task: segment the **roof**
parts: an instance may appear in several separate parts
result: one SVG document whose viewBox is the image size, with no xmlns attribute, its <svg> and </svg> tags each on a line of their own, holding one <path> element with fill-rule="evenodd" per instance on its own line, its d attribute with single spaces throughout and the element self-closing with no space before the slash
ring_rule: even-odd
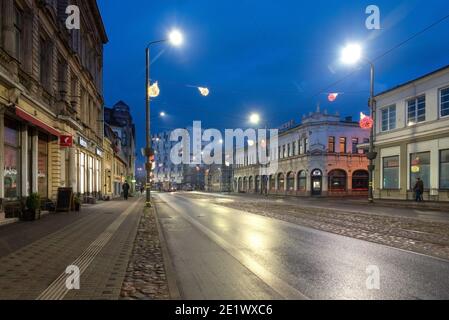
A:
<svg viewBox="0 0 449 320">
<path fill-rule="evenodd" d="M 438 73 L 442 71 L 449 70 L 449 65 L 447 65 L 443 67 L 426 74 L 421 76 L 417 78 L 406 82 L 402 84 L 396 86 L 380 93 L 374 96 L 377 97 L 396 90 L 400 88 L 411 84 L 415 82 Z"/>
</svg>

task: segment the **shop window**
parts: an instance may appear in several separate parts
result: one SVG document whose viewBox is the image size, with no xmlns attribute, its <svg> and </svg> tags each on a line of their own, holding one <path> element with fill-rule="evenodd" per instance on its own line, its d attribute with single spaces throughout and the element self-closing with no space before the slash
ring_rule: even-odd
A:
<svg viewBox="0 0 449 320">
<path fill-rule="evenodd" d="M 329 172 L 328 176 L 329 182 L 329 190 L 332 191 L 346 191 L 347 175 L 345 171 L 341 170 L 334 170 L 330 172 Z"/>
<path fill-rule="evenodd" d="M 287 175 L 287 191 L 292 191 L 294 190 L 295 174 L 293 172 L 289 172 Z"/>
<path fill-rule="evenodd" d="M 278 190 L 280 191 L 284 191 L 285 189 L 285 178 L 283 173 L 279 173 L 278 176 Z"/>
<path fill-rule="evenodd" d="M 449 149 L 447 150 L 441 150 L 440 153 L 440 178 L 439 176 L 440 184 L 440 189 L 449 189 Z"/>
<path fill-rule="evenodd" d="M 41 197 L 46 198 L 48 197 L 48 136 L 43 135 L 39 135 L 38 140 L 38 192 Z"/>
<path fill-rule="evenodd" d="M 274 175 L 270 175 L 269 182 L 269 189 L 271 190 L 275 190 L 275 179 Z"/>
<path fill-rule="evenodd" d="M 418 177 L 423 181 L 425 190 L 430 188 L 430 152 L 423 152 L 419 153 L 410 154 L 410 189 L 413 189 L 414 186 Z"/>
<path fill-rule="evenodd" d="M 358 170 L 353 173 L 352 178 L 352 189 L 355 190 L 368 190 L 369 182 L 369 174 L 367 171 L 363 170 Z"/>
<path fill-rule="evenodd" d="M 384 189 L 399 189 L 399 156 L 394 156 L 390 157 L 384 157 L 383 160 L 383 183 L 382 185 Z"/>
<path fill-rule="evenodd" d="M 20 166 L 20 136 L 19 131 L 20 125 L 16 122 L 5 119 L 4 138 L 4 191 L 6 199 L 16 199 L 19 197 L 20 191 L 21 167 Z"/>
<path fill-rule="evenodd" d="M 307 171 L 303 170 L 298 173 L 298 183 L 297 187 L 298 191 L 306 191 L 306 181 L 307 179 L 306 172 Z"/>
<path fill-rule="evenodd" d="M 85 153 L 81 152 L 80 154 L 79 167 L 79 191 L 82 195 L 83 194 L 86 192 L 85 187 L 86 167 L 86 157 Z"/>
</svg>

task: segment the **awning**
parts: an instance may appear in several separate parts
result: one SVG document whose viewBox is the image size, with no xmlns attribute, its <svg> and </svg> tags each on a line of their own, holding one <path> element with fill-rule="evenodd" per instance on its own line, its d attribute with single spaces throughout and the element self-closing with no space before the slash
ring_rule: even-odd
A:
<svg viewBox="0 0 449 320">
<path fill-rule="evenodd" d="M 59 131 L 41 121 L 28 113 L 17 107 L 15 109 L 15 114 L 22 119 L 34 125 L 55 136 L 59 137 L 61 134 Z"/>
</svg>

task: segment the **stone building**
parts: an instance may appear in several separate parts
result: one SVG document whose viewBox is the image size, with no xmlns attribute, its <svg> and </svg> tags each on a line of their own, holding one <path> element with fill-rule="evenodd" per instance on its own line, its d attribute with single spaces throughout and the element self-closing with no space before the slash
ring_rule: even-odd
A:
<svg viewBox="0 0 449 320">
<path fill-rule="evenodd" d="M 304 196 L 342 196 L 367 194 L 368 184 L 368 161 L 363 151 L 358 148 L 359 143 L 368 142 L 369 132 L 360 128 L 359 123 L 354 121 L 349 117 L 342 121 L 339 115 L 330 115 L 326 112 L 322 113 L 318 108 L 316 112 L 303 117 L 301 125 L 280 132 L 278 136 L 278 148 L 269 148 L 269 159 L 271 163 L 277 162 L 277 171 L 267 175 L 262 174 L 261 165 L 250 159 L 246 148 L 242 164 L 233 165 L 233 190 L 238 192 L 281 194 Z"/>
<path fill-rule="evenodd" d="M 66 186 L 73 187 L 74 191 L 89 195 L 95 195 L 101 191 L 101 164 L 103 137 L 102 121 L 103 109 L 102 82 L 103 54 L 103 45 L 108 41 L 100 13 L 95 0 L 78 1 L 58 0 L 2 0 L 0 4 L 0 174 L 5 180 L 0 185 L 0 196 L 5 210 L 13 202 L 32 193 L 37 192 L 44 198 L 55 199 L 59 187 Z M 65 23 L 67 16 L 65 12 L 69 4 L 79 5 L 81 21 L 80 30 L 68 30 Z"/>
<path fill-rule="evenodd" d="M 405 200 L 414 198 L 413 187 L 418 177 L 423 180 L 425 189 L 424 200 L 449 201 L 449 65 L 442 68 L 377 95 L 376 100 L 377 107 L 375 132 L 375 146 L 377 153 L 374 182 L 375 197 L 383 199 L 400 199 Z"/>
<path fill-rule="evenodd" d="M 120 142 L 119 146 L 119 158 L 124 164 L 124 168 L 121 173 L 122 173 L 125 180 L 129 183 L 131 187 L 130 191 L 131 193 L 135 192 L 136 179 L 135 175 L 136 169 L 136 137 L 135 126 L 130 112 L 130 108 L 124 101 L 120 101 L 111 108 L 105 108 L 104 120 L 106 124 L 108 124 L 117 137 Z"/>
</svg>

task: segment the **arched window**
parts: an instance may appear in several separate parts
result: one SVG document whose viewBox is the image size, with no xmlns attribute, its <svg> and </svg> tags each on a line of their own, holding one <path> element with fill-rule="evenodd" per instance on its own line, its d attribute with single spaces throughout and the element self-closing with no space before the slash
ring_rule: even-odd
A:
<svg viewBox="0 0 449 320">
<path fill-rule="evenodd" d="M 280 191 L 284 191 L 285 189 L 285 178 L 283 173 L 279 173 L 278 176 L 278 190 Z"/>
<path fill-rule="evenodd" d="M 345 171 L 337 169 L 330 172 L 329 171 L 328 178 L 329 183 L 328 187 L 330 191 L 346 191 L 347 181 L 347 175 Z"/>
<path fill-rule="evenodd" d="M 295 176 L 294 172 L 289 172 L 287 175 L 287 191 L 294 191 L 294 188 Z"/>
<path fill-rule="evenodd" d="M 256 176 L 255 181 L 255 191 L 256 193 L 259 192 L 260 188 L 260 176 Z"/>
<path fill-rule="evenodd" d="M 275 190 L 275 179 L 274 175 L 270 175 L 269 180 L 269 190 Z"/>
<path fill-rule="evenodd" d="M 306 185 L 307 179 L 306 172 L 307 171 L 303 170 L 298 173 L 298 179 L 297 190 L 300 191 L 306 191 Z"/>
<path fill-rule="evenodd" d="M 358 170 L 353 173 L 352 178 L 352 190 L 361 190 L 363 191 L 368 190 L 369 182 L 369 174 L 367 171 L 363 170 Z"/>
<path fill-rule="evenodd" d="M 238 189 L 239 193 L 241 191 L 243 191 L 242 179 L 241 176 L 238 180 Z"/>
<path fill-rule="evenodd" d="M 247 184 L 248 182 L 247 177 L 244 177 L 243 180 L 243 187 L 242 191 L 247 191 L 248 189 L 248 184 Z"/>
<path fill-rule="evenodd" d="M 248 186 L 249 191 L 252 191 L 254 189 L 253 182 L 253 177 L 251 177 L 253 176 L 249 177 L 249 188 Z"/>
</svg>

